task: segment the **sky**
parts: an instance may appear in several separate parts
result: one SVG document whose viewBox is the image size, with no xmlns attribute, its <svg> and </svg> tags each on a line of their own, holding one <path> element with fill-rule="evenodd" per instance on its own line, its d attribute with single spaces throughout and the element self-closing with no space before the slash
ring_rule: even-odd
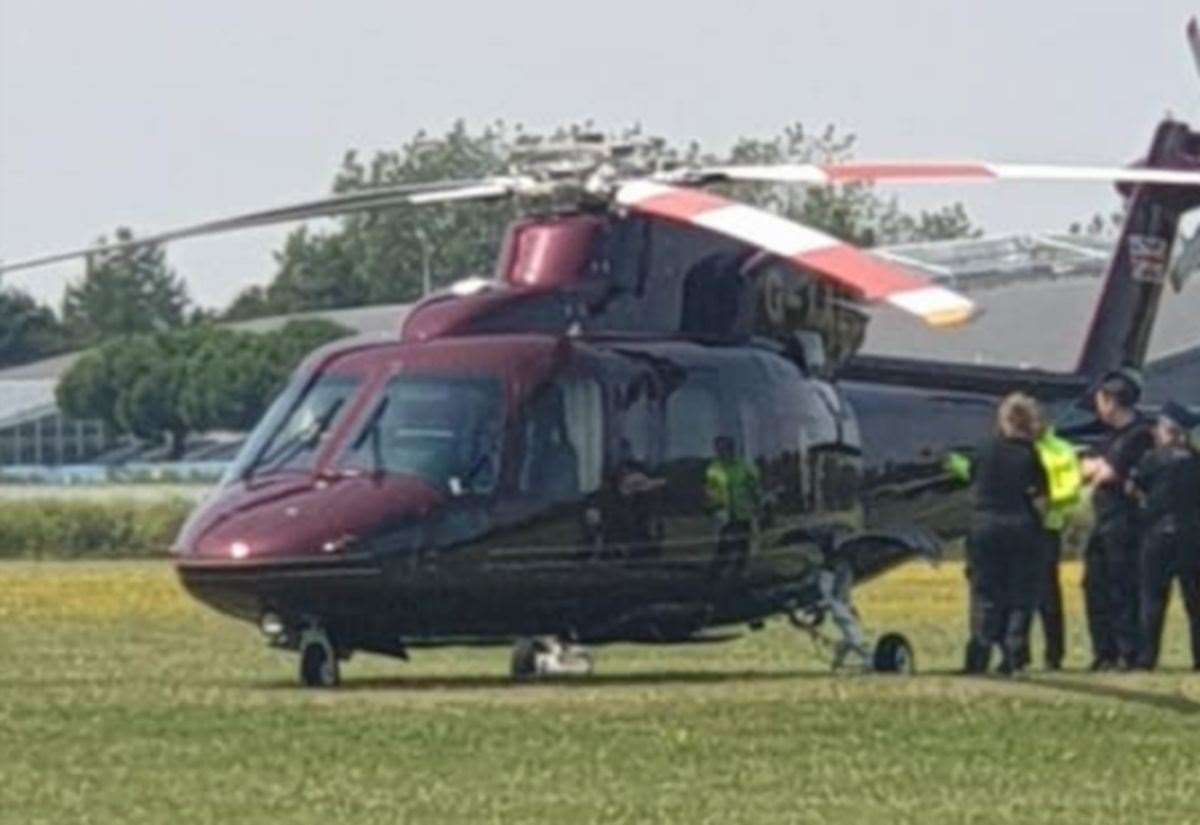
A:
<svg viewBox="0 0 1200 825">
<path fill-rule="evenodd" d="M 796 120 L 816 129 L 828 123 L 859 134 L 859 158 L 973 158 L 1012 162 L 1124 164 L 1142 155 L 1161 116 L 1197 117 L 1200 77 L 1184 42 L 1183 25 L 1200 6 L 1181 0 L 971 2 L 967 0 L 728 2 L 459 2 L 207 0 L 203 3 L 119 0 L 85 4 L 58 0 L 0 0 L 0 259 L 11 260 L 86 244 L 124 224 L 141 233 L 325 194 L 345 150 L 393 149 L 421 128 L 437 133 L 461 118 L 480 125 L 499 117 L 535 130 L 588 118 L 613 129 L 639 122 L 650 132 L 720 150 L 743 135 L 770 136 Z M 996 184 L 984 186 L 897 191 L 914 208 L 960 199 L 988 232 L 1058 229 L 1119 204 L 1110 188 L 1092 184 Z M 169 257 L 200 306 L 223 306 L 245 286 L 268 281 L 287 226 L 178 243 Z M 55 305 L 82 265 L 67 264 L 9 276 L 8 281 Z"/>
</svg>

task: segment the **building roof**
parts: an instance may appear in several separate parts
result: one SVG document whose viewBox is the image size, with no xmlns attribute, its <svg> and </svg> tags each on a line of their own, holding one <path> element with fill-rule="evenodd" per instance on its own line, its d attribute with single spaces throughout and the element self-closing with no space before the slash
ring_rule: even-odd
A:
<svg viewBox="0 0 1200 825">
<path fill-rule="evenodd" d="M 55 390 L 58 382 L 58 378 L 40 379 L 0 379 L 0 428 L 52 413 L 56 411 Z"/>
<path fill-rule="evenodd" d="M 889 248 L 884 254 L 913 266 L 967 294 L 982 309 L 982 315 L 969 324 L 950 330 L 934 330 L 896 311 L 882 308 L 874 312 L 863 350 L 868 353 L 978 364 L 1069 371 L 1075 367 L 1100 294 L 1111 243 L 1102 240 L 1023 235 L 1009 237 Z M 1164 293 L 1150 342 L 1148 358 L 1154 360 L 1179 353 L 1200 343 L 1195 319 L 1200 315 L 1200 284 L 1194 284 L 1177 294 L 1170 288 Z"/>
</svg>

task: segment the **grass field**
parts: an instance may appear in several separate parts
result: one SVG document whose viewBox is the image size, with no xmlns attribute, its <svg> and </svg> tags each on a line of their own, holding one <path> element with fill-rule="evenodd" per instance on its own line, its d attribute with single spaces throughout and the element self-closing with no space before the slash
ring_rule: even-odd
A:
<svg viewBox="0 0 1200 825">
<path fill-rule="evenodd" d="M 595 677 L 569 682 L 516 687 L 505 681 L 506 650 L 419 651 L 410 664 L 364 656 L 347 663 L 338 692 L 312 692 L 295 688 L 294 657 L 264 649 L 254 630 L 212 614 L 186 600 L 165 563 L 0 563 L 0 822 L 294 823 L 367 822 L 666 822 L 707 823 L 842 822 L 1200 822 L 1200 678 L 1186 671 L 1181 616 L 1173 612 L 1162 674 L 1091 676 L 1077 671 L 1088 661 L 1080 624 L 1076 567 L 1068 569 L 1071 647 L 1068 672 L 1017 681 L 954 678 L 963 636 L 962 568 L 907 568 L 863 590 L 860 607 L 872 628 L 901 630 L 914 639 L 924 674 L 913 678 L 829 675 L 807 641 L 781 622 L 726 645 L 661 648 L 616 645 L 599 651 Z"/>
</svg>

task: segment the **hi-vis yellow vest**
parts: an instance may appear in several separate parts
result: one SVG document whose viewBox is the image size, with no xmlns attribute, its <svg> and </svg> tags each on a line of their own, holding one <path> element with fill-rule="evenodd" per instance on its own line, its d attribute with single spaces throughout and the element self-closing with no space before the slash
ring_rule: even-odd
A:
<svg viewBox="0 0 1200 825">
<path fill-rule="evenodd" d="M 1072 508 L 1079 502 L 1083 486 L 1083 480 L 1080 462 L 1074 446 L 1069 442 L 1059 437 L 1048 427 L 1044 434 L 1034 444 L 1039 460 L 1045 471 L 1047 479 L 1049 504 L 1044 520 L 1046 528 L 1061 531 Z"/>
</svg>

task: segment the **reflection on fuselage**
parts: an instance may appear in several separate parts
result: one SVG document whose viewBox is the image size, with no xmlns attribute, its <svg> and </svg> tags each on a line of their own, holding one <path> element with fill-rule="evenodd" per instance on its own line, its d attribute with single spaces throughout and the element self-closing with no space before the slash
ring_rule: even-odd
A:
<svg viewBox="0 0 1200 825">
<path fill-rule="evenodd" d="M 493 339 L 462 338 L 364 348 L 333 356 L 297 378 L 252 437 L 220 495 L 189 523 L 179 541 L 181 575 L 194 593 L 223 609 L 253 619 L 263 610 L 319 613 L 370 648 L 372 633 L 436 638 L 570 631 L 583 638 L 639 638 L 757 617 L 792 598 L 830 532 L 852 536 L 871 526 L 907 525 L 937 457 L 922 454 L 915 431 L 887 434 L 879 425 L 889 402 L 865 388 L 850 388 L 849 397 L 766 346 L 712 346 L 676 341 L 591 341 L 528 334 L 500 348 Z M 295 433 L 310 432 L 314 414 L 322 436 L 304 446 L 305 480 L 266 460 Z M 725 438 L 731 452 L 724 458 L 731 484 L 753 484 L 755 492 L 713 498 L 716 444 Z M 886 439 L 885 465 L 864 465 L 863 440 Z M 720 557 L 736 538 L 738 564 L 722 564 Z M 234 562 L 228 555 L 234 541 L 248 548 L 248 558 Z"/>
</svg>

